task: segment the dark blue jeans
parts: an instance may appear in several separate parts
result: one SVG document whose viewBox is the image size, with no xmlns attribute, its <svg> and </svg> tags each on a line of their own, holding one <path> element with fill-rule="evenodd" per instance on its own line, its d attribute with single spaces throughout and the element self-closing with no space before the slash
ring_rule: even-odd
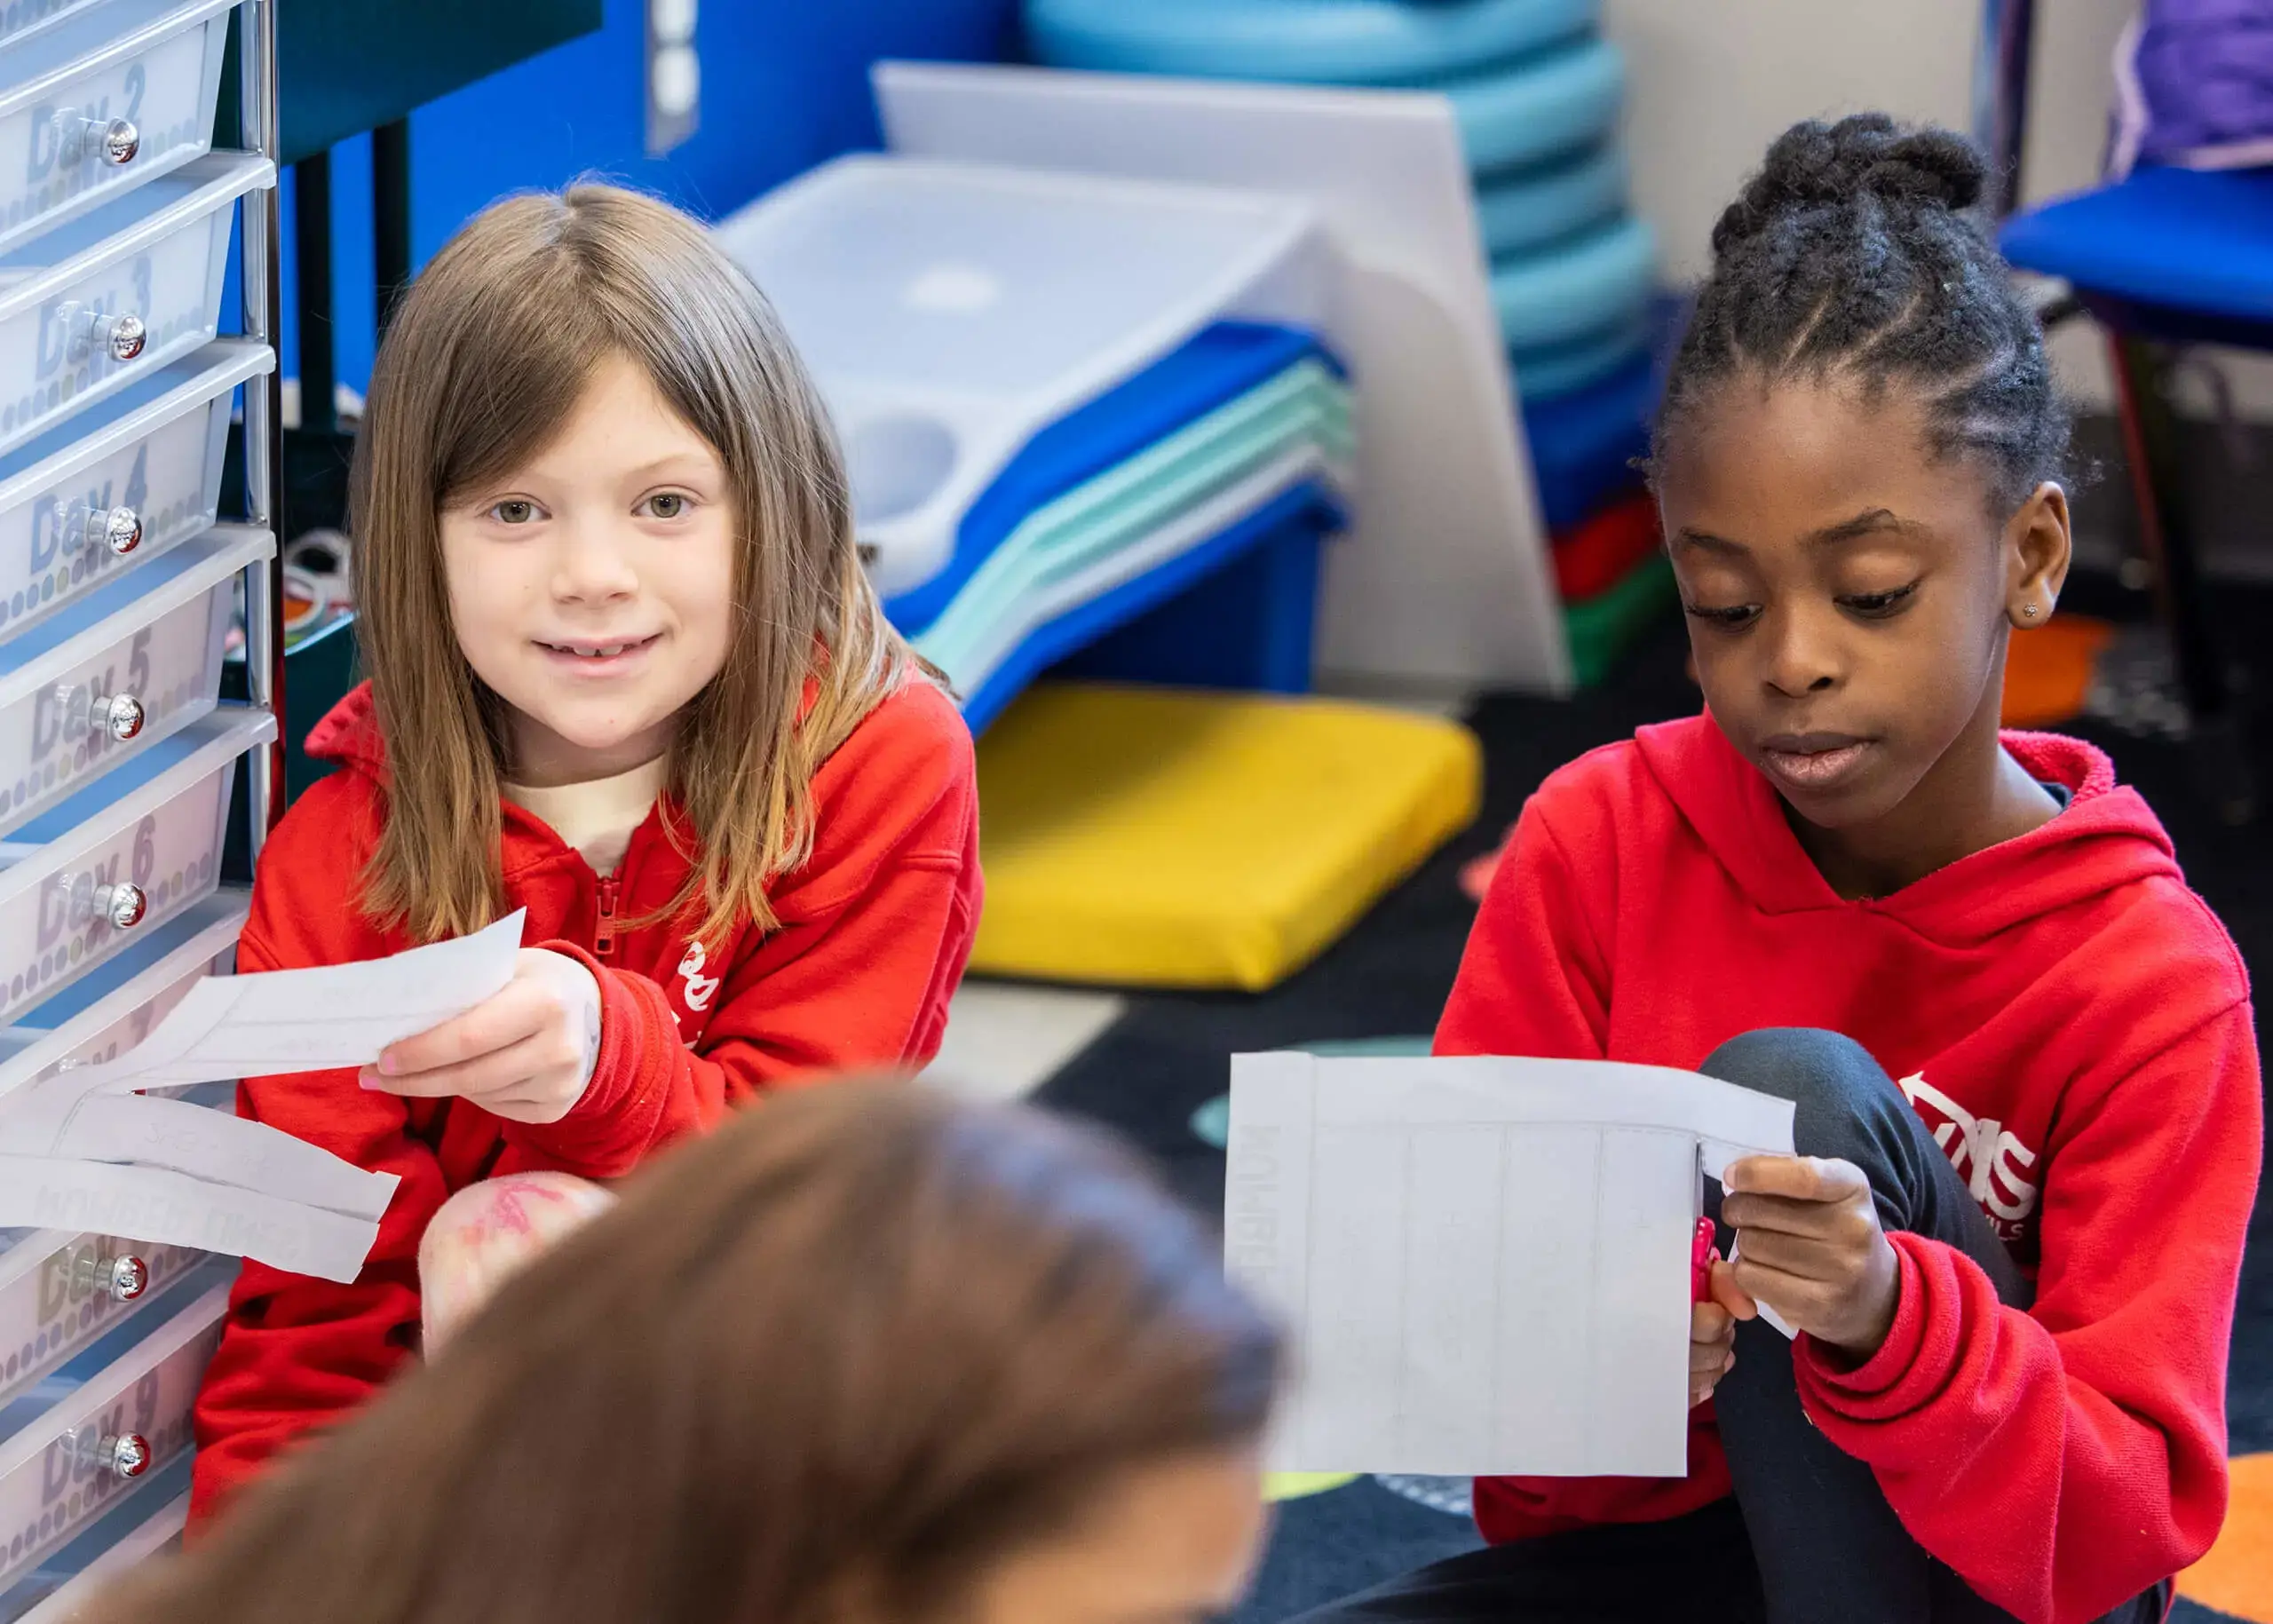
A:
<svg viewBox="0 0 2273 1624">
<path fill-rule="evenodd" d="M 1369 1620 L 1434 1620 L 1440 1624 L 1611 1624 L 1626 1620 L 1694 1620 L 1698 1624 L 1980 1624 L 2008 1619 L 1913 1541 L 1888 1503 L 1870 1468 L 1836 1447 L 1805 1418 L 1798 1397 L 1790 1343 L 1763 1320 L 1738 1326 L 1736 1366 L 1716 1389 L 1716 1412 L 1735 1491 L 1732 1498 L 1677 1520 L 1590 1529 L 1469 1553 L 1306 1615 L 1301 1624 L 1364 1624 Z M 1984 1269 L 2007 1304 L 2027 1306 L 2031 1290 L 1952 1166 L 1896 1086 L 1862 1047 L 1833 1033 L 1791 1030 L 1749 1033 L 1721 1047 L 1699 1069 L 1707 1074 L 1794 1101 L 1794 1145 L 1800 1153 L 1849 1161 L 1869 1177 L 1883 1229 L 1926 1235 L 1960 1248 Z M 2168 1599 L 2166 1584 L 2108 1614 L 2109 1624 L 2156 1624 Z M 1718 1218 L 1720 1190 L 1708 1184 L 1707 1209 Z"/>
</svg>

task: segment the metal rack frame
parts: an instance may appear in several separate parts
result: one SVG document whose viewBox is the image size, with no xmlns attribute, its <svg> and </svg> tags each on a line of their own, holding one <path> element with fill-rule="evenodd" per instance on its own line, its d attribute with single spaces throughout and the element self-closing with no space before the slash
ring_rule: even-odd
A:
<svg viewBox="0 0 2273 1624">
<path fill-rule="evenodd" d="M 251 855 L 257 862 L 266 835 L 284 812 L 287 793 L 284 702 L 285 649 L 281 563 L 284 519 L 281 401 L 280 191 L 281 163 L 270 187 L 246 196 L 242 205 L 241 250 L 243 333 L 278 352 L 277 365 L 244 385 L 242 439 L 246 521 L 270 529 L 279 545 L 270 559 L 247 571 L 245 645 L 248 699 L 252 705 L 268 709 L 277 721 L 274 739 L 249 759 L 248 818 Z M 281 155 L 276 0 L 246 0 L 239 13 L 241 145 L 278 163 Z"/>
</svg>

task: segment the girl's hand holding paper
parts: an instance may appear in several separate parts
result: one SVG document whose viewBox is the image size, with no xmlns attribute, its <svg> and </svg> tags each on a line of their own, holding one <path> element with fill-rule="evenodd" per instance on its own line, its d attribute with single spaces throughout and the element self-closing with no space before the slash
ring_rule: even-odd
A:
<svg viewBox="0 0 2273 1624">
<path fill-rule="evenodd" d="M 574 957 L 545 949 L 521 949 L 513 978 L 503 990 L 463 1014 L 390 1046 L 359 1075 L 363 1088 L 413 1097 L 461 1097 L 499 1118 L 530 1123 L 557 1122 L 574 1107 L 590 1084 L 600 1042 L 600 992 L 592 972 Z"/>
<path fill-rule="evenodd" d="M 1752 1156 L 1730 1164 L 1725 1176 L 1722 1221 L 1737 1232 L 1731 1281 L 1740 1296 L 1775 1310 L 1792 1327 L 1861 1363 L 1879 1351 L 1894 1322 L 1899 1287 L 1899 1264 L 1879 1224 L 1876 1206 L 1865 1174 L 1848 1161 L 1807 1157 Z"/>
</svg>

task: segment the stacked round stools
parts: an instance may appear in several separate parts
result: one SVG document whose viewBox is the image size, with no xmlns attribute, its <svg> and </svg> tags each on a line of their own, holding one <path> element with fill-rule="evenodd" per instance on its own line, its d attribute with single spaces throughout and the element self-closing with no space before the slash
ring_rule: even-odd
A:
<svg viewBox="0 0 2273 1624">
<path fill-rule="evenodd" d="M 1515 372 L 1544 519 L 1553 541 L 1575 668 L 1582 683 L 1597 680 L 1639 631 L 1668 609 L 1672 587 L 1635 472 L 1657 394 L 1652 339 L 1666 325 L 1656 282 L 1656 244 L 1650 226 L 1629 213 L 1627 165 L 1616 135 L 1625 83 L 1621 54 L 1598 33 L 1598 0 L 1026 0 L 1028 42 L 1041 62 L 1072 68 L 1441 91 L 1452 100 L 1475 181 L 1479 231 L 1491 261 L 1491 289 Z"/>
</svg>

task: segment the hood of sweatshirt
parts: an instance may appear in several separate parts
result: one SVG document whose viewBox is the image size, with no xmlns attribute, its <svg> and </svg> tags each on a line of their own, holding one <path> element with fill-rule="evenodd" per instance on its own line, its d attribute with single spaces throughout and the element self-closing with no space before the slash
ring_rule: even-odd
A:
<svg viewBox="0 0 2273 1624">
<path fill-rule="evenodd" d="M 1964 858 L 1884 898 L 1858 901 L 1840 897 L 1809 858 L 1788 824 L 1784 803 L 1767 779 L 1732 746 L 1708 715 L 1643 728 L 1636 738 L 1644 765 L 1715 860 L 1762 914 L 1857 908 L 1897 918 L 1924 938 L 1957 946 L 1976 943 L 2055 909 L 2158 875 L 2183 883 L 2168 836 L 2142 796 L 2117 782 L 2108 757 L 2086 742 L 2062 735 L 2010 731 L 2001 735 L 2006 748 L 2038 781 L 2065 787 L 2071 797 L 2068 809 L 2031 832 Z"/>
</svg>

